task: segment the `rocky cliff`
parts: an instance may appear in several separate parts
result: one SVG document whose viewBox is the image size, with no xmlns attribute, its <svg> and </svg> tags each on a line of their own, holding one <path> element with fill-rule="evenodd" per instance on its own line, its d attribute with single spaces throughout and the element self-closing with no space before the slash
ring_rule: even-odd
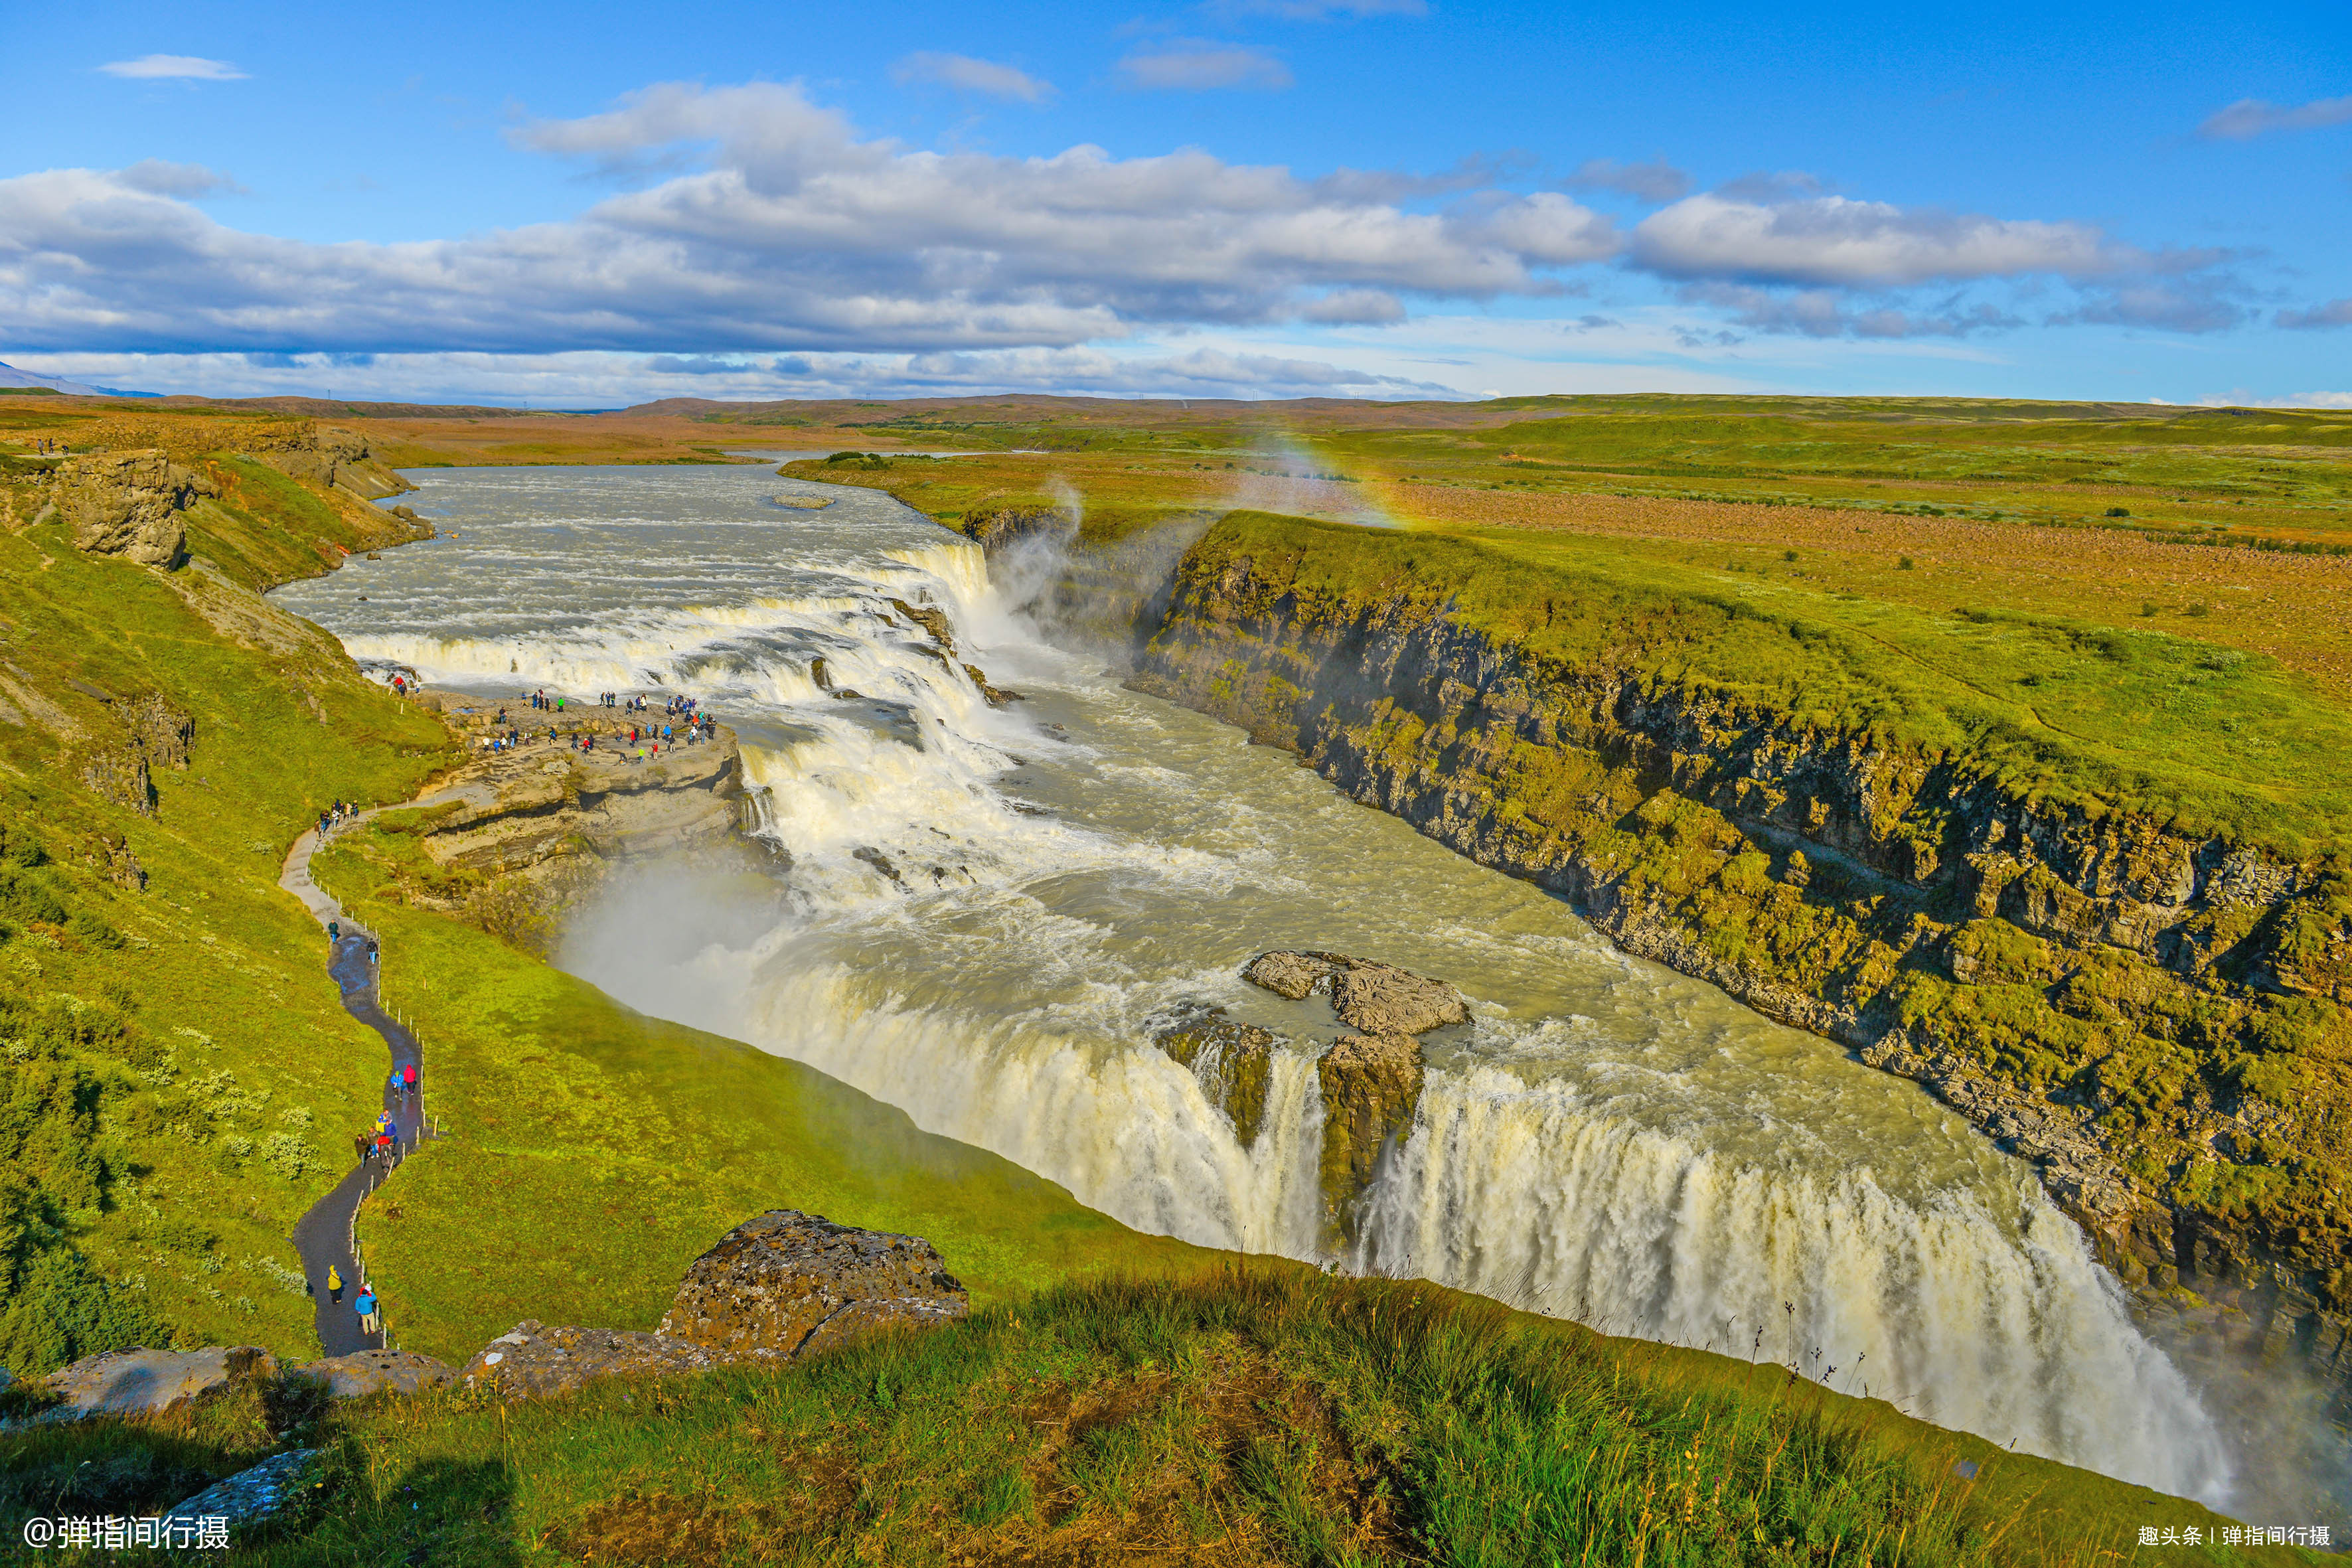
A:
<svg viewBox="0 0 2352 1568">
<path fill-rule="evenodd" d="M 619 867 L 657 857 L 680 864 L 727 865 L 758 854 L 741 836 L 741 765 L 734 735 L 722 726 L 709 740 L 652 751 L 649 743 L 627 744 L 619 710 L 576 709 L 558 718 L 514 702 L 508 714 L 515 728 L 532 731 L 517 750 L 481 751 L 482 740 L 505 731 L 496 723 L 497 703 L 452 694 L 428 693 L 417 700 L 439 708 L 477 752 L 432 803 L 379 819 L 386 829 L 416 838 L 425 860 L 404 879 L 411 902 L 462 914 L 476 924 L 538 951 L 557 940 L 559 915 Z M 582 751 L 579 742 L 593 733 L 595 747 Z"/>
<path fill-rule="evenodd" d="M 70 528 L 74 547 L 91 553 L 121 556 L 142 564 L 174 567 L 184 558 L 185 525 L 182 515 L 199 497 L 218 493 L 204 477 L 173 462 L 160 449 L 85 454 L 68 458 L 55 473 L 54 503 Z"/>
<path fill-rule="evenodd" d="M 2352 1218 L 2339 1194 L 2347 1152 L 2336 1117 L 2352 1037 L 2336 1004 L 2352 994 L 2352 902 L 2340 860 L 2296 860 L 2140 814 L 2018 791 L 1968 755 L 1906 749 L 1874 734 L 1822 728 L 1771 704 L 1736 700 L 1699 679 L 1643 674 L 1629 645 L 1574 662 L 1543 658 L 1495 634 L 1433 541 L 1400 579 L 1360 585 L 1318 556 L 1349 548 L 1338 532 L 1228 518 L 1187 553 L 1141 659 L 1135 685 L 1232 722 L 1473 858 L 1556 890 L 1629 951 L 1713 982 L 1770 1016 L 1845 1043 L 1874 1065 L 1916 1079 L 2029 1161 L 2118 1273 L 2153 1300 L 2225 1305 L 2270 1352 L 2294 1344 L 2342 1373 L 2352 1289 Z M 1599 601 L 1561 610 L 1605 619 L 1620 608 Z"/>
</svg>

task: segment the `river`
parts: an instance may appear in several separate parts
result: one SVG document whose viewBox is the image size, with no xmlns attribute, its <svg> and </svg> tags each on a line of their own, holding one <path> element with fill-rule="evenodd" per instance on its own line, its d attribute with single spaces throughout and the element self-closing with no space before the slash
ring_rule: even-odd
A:
<svg viewBox="0 0 2352 1568">
<path fill-rule="evenodd" d="M 450 534 L 278 591 L 278 600 L 332 630 L 364 667 L 410 666 L 431 682 L 511 700 L 525 689 L 695 695 L 739 733 L 764 835 L 789 858 L 765 885 L 705 885 L 658 869 L 624 883 L 577 925 L 563 963 L 627 1004 L 789 1055 L 904 1109 L 924 1128 L 999 1152 L 1129 1225 L 1201 1243 L 1428 1278 L 1607 1330 L 1776 1361 L 1993 1440 L 2220 1504 L 2232 1496 L 2231 1447 L 2176 1365 L 2133 1324 L 2123 1295 L 2026 1170 L 1913 1084 L 1868 1069 L 1826 1041 L 1770 1023 L 1710 986 L 1620 953 L 1552 897 L 1463 859 L 1207 718 L 1124 690 L 1101 657 L 1056 648 L 995 595 L 978 549 L 884 496 L 735 468 L 422 469 L 408 502 Z M 1413 1130 L 1385 1159 L 1344 1255 L 1325 1257 L 1316 1173 L 1322 1115 L 1312 1055 L 1338 1031 L 1325 1002 L 1286 1002 L 1236 978 L 1251 955 L 1276 946 L 1339 951 L 1448 980 L 1473 1000 L 1473 1021 L 1433 1036 Z M 1150 1043 L 1154 1017 L 1203 1001 L 1281 1034 L 1262 1135 L 1246 1150 L 1199 1081 Z M 888 601 L 943 608 L 966 658 L 1029 700 L 999 711 Z M 821 511 L 779 507 L 776 495 L 832 496 Z"/>
</svg>

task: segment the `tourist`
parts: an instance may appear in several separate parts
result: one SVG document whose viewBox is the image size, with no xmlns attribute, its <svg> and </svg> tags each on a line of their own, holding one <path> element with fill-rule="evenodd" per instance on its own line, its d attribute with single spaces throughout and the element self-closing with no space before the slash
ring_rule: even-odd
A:
<svg viewBox="0 0 2352 1568">
<path fill-rule="evenodd" d="M 400 1076 L 405 1094 L 410 1101 L 414 1102 L 417 1094 L 419 1072 L 418 1065 L 414 1062 L 403 1065 Z"/>
<path fill-rule="evenodd" d="M 328 1273 L 328 1281 L 331 1301 L 340 1303 L 341 1293 L 344 1287 L 344 1281 L 337 1267 L 331 1262 Z"/>
<path fill-rule="evenodd" d="M 354 1300 L 354 1308 L 362 1330 L 370 1333 L 376 1332 L 378 1328 L 375 1319 L 377 1300 L 373 1291 L 363 1286 L 361 1292 Z"/>
</svg>

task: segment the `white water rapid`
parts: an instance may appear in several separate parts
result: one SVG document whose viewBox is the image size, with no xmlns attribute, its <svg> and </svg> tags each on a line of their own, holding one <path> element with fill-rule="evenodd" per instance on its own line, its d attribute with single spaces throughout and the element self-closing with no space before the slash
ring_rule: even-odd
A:
<svg viewBox="0 0 2352 1568">
<path fill-rule="evenodd" d="M 651 874 L 612 897 L 578 929 L 566 963 L 635 1006 L 759 1043 L 902 1107 L 923 1127 L 1000 1152 L 1130 1225 L 1214 1246 L 1318 1257 L 1316 1051 L 1337 1032 L 1323 1002 L 1287 1003 L 1238 981 L 1240 965 L 1266 947 L 1334 949 L 1444 978 L 1475 1000 L 1473 1022 L 1433 1036 L 1415 1128 L 1381 1169 L 1349 1267 L 1420 1275 L 1609 1330 L 1774 1360 L 1936 1421 L 2174 1492 L 2226 1501 L 2232 1467 L 2215 1423 L 2027 1173 L 1916 1087 L 1863 1068 L 1829 1043 L 1769 1023 L 1708 986 L 1619 954 L 1553 899 L 1464 860 L 1212 721 L 1123 690 L 1099 659 L 1056 650 L 995 600 L 978 550 L 881 495 L 843 489 L 822 512 L 782 510 L 767 498 L 824 489 L 743 468 L 425 470 L 410 503 L 456 534 L 280 591 L 281 601 L 334 630 L 355 656 L 509 701 L 525 689 L 695 694 L 740 734 L 767 835 L 791 859 L 761 897 Z M 1284 1034 L 1262 1136 L 1246 1151 L 1199 1081 L 1149 1043 L 1153 1016 L 1197 999 Z M 889 600 L 945 609 L 964 658 L 1031 700 L 999 712 Z"/>
</svg>

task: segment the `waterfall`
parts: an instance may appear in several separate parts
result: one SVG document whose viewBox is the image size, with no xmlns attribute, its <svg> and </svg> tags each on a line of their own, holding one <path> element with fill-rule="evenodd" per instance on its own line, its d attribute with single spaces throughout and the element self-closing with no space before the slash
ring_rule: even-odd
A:
<svg viewBox="0 0 2352 1568">
<path fill-rule="evenodd" d="M 781 900 L 651 874 L 583 917 L 564 963 L 627 1003 L 795 1058 L 904 1110 L 921 1126 L 1002 1153 L 1129 1225 L 1196 1242 L 1430 1279 L 1607 1330 L 1770 1360 L 1941 1424 L 2171 1491 L 2223 1500 L 2231 1468 L 2215 1425 L 2027 1172 L 1925 1095 L 1692 981 L 1618 953 L 1540 891 L 1473 865 L 1210 721 L 1125 691 L 1093 662 L 1048 647 L 995 599 L 979 551 L 875 493 L 845 489 L 820 514 L 764 509 L 765 476 L 726 470 L 432 471 L 415 502 L 462 524 L 463 542 L 353 566 L 285 595 L 362 656 L 490 697 L 530 688 L 695 694 L 739 733 L 761 833 L 790 857 Z M 1314 1057 L 1336 1032 L 1326 1004 L 1283 1002 L 1236 978 L 1254 952 L 1281 945 L 1347 951 L 1450 980 L 1474 1000 L 1473 1022 L 1432 1037 L 1414 1123 L 1381 1160 L 1346 1252 L 1330 1253 L 1318 1173 L 1324 1121 Z M 1180 1005 L 1214 1005 L 1278 1035 L 1260 1134 L 1245 1148 L 1202 1082 L 1150 1043 L 1155 1020 Z M 960 666 L 969 660 L 1032 700 L 994 710 Z M 957 645 L 950 656 L 892 600 L 947 614 Z"/>
</svg>

